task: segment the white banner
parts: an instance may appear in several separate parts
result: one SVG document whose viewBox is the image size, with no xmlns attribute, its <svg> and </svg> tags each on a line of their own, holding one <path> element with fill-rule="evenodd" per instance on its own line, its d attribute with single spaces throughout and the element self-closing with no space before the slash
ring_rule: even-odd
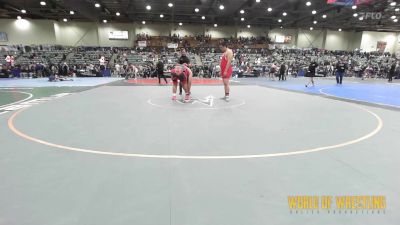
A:
<svg viewBox="0 0 400 225">
<path fill-rule="evenodd" d="M 282 43 L 287 44 L 291 43 L 292 40 L 292 36 L 288 35 L 290 36 L 286 36 L 278 35 L 276 36 L 275 37 L 275 43 Z"/>
<path fill-rule="evenodd" d="M 284 36 L 279 35 L 275 36 L 275 43 L 284 43 L 285 37 L 285 36 Z"/>
<path fill-rule="evenodd" d="M 129 39 L 128 32 L 129 31 L 109 31 L 108 36 L 110 40 L 127 40 Z"/>
<path fill-rule="evenodd" d="M 168 43 L 167 46 L 169 48 L 176 48 L 174 49 L 178 48 L 178 43 Z"/>
<path fill-rule="evenodd" d="M 147 42 L 145 41 L 138 41 L 138 46 L 141 47 L 147 47 Z"/>
</svg>

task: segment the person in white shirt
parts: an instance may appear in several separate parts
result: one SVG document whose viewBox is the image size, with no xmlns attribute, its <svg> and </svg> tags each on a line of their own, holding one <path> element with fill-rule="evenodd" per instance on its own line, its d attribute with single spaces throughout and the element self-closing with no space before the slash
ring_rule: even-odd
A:
<svg viewBox="0 0 400 225">
<path fill-rule="evenodd" d="M 136 78 L 137 80 L 138 68 L 134 65 L 132 64 L 131 66 L 131 70 L 135 80 Z"/>
<path fill-rule="evenodd" d="M 11 66 L 11 56 L 9 55 L 7 55 L 5 59 L 6 63 L 6 67 Z"/>
<path fill-rule="evenodd" d="M 203 69 L 200 69 L 199 73 L 199 77 L 202 78 L 204 77 L 204 73 Z"/>
<path fill-rule="evenodd" d="M 275 81 L 275 73 L 276 73 L 278 68 L 275 64 L 274 62 L 271 66 L 271 67 L 269 71 L 269 77 L 270 79 Z"/>
<path fill-rule="evenodd" d="M 117 62 L 115 65 L 115 75 L 120 76 L 121 68 L 121 67 Z"/>
<path fill-rule="evenodd" d="M 128 59 L 126 59 L 123 61 L 123 64 L 126 68 L 128 65 Z"/>
<path fill-rule="evenodd" d="M 220 73 L 221 67 L 220 69 L 220 65 L 217 64 L 214 68 L 214 70 L 213 77 L 217 77 Z"/>
<path fill-rule="evenodd" d="M 105 64 L 105 57 L 103 56 L 101 56 L 99 60 L 100 66 L 104 66 Z"/>
<path fill-rule="evenodd" d="M 255 64 L 258 66 L 260 66 L 261 62 L 261 59 L 259 57 L 255 60 Z"/>
</svg>

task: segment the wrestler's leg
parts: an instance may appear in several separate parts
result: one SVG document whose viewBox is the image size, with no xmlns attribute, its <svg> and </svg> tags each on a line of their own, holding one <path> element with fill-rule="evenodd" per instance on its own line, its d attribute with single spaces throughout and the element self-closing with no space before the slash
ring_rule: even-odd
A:
<svg viewBox="0 0 400 225">
<path fill-rule="evenodd" d="M 225 100 L 229 100 L 230 93 L 229 78 L 223 78 L 224 89 L 225 93 Z"/>
<path fill-rule="evenodd" d="M 178 86 L 177 81 L 173 81 L 172 90 L 173 93 L 172 100 L 176 100 L 177 84 Z"/>
</svg>

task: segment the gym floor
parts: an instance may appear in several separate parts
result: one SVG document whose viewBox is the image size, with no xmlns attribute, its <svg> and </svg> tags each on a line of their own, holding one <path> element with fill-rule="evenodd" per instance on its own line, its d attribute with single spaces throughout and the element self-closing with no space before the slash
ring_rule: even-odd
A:
<svg viewBox="0 0 400 225">
<path fill-rule="evenodd" d="M 20 80 L 0 82 L 0 177 L 0 224 L 24 225 L 153 224 L 229 225 L 302 224 L 374 224 L 397 225 L 400 220 L 399 180 L 397 172 L 400 168 L 400 115 L 400 83 L 388 84 L 380 80 L 361 80 L 346 78 L 342 86 L 336 86 L 334 80 L 327 78 L 316 79 L 316 87 L 305 88 L 306 78 L 289 78 L 287 82 L 271 81 L 266 78 L 232 80 L 231 102 L 222 101 L 223 88 L 219 80 L 197 80 L 192 90 L 194 100 L 189 103 L 172 102 L 170 85 L 158 85 L 155 79 L 124 80 L 107 78 L 100 81 L 93 78 L 79 80 L 78 85 L 65 82 L 49 83 L 44 80 Z M 361 211 L 327 213 L 323 211 L 291 211 L 288 206 L 288 195 L 384 195 L 388 205 L 383 212 Z"/>
</svg>

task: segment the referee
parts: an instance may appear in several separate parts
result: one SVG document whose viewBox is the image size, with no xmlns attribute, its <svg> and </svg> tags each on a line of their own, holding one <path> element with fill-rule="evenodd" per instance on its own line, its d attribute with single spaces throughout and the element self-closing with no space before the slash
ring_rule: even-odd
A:
<svg viewBox="0 0 400 225">
<path fill-rule="evenodd" d="M 164 74 L 164 62 L 163 64 L 162 60 L 159 60 L 156 66 L 157 74 L 159 82 L 160 85 L 161 83 L 161 78 L 163 78 L 167 85 L 168 83 L 168 82 Z"/>
<path fill-rule="evenodd" d="M 190 60 L 187 56 L 186 52 L 184 48 L 182 48 L 181 51 L 181 55 L 178 61 L 178 63 L 182 65 L 183 64 L 187 64 L 188 67 L 190 67 Z M 183 90 L 182 86 L 181 81 L 179 84 L 179 95 L 182 95 L 182 88 Z"/>
</svg>

